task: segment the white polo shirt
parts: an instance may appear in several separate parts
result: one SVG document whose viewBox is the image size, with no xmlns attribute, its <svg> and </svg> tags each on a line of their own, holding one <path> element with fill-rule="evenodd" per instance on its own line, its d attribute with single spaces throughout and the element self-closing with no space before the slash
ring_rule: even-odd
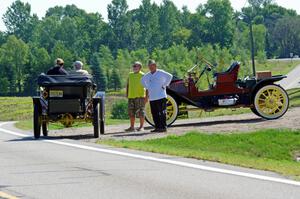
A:
<svg viewBox="0 0 300 199">
<path fill-rule="evenodd" d="M 149 100 L 152 101 L 162 99 L 167 97 L 166 91 L 166 87 L 170 84 L 171 81 L 173 76 L 169 73 L 159 69 L 157 69 L 155 73 L 148 72 L 148 73 L 144 75 L 141 81 L 144 87 L 148 90 L 149 96 Z"/>
</svg>

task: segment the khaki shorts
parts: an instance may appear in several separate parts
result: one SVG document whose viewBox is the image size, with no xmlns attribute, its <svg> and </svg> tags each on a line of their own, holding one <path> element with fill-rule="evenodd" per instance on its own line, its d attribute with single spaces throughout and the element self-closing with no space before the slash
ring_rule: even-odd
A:
<svg viewBox="0 0 300 199">
<path fill-rule="evenodd" d="M 144 117 L 145 115 L 145 98 L 135 98 L 133 99 L 128 99 L 128 113 L 130 117 Z"/>
</svg>

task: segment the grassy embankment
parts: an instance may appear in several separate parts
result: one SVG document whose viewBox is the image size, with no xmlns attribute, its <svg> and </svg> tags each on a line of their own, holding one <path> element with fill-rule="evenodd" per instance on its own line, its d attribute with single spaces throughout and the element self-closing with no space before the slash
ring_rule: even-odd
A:
<svg viewBox="0 0 300 199">
<path fill-rule="evenodd" d="M 300 156 L 300 131 L 285 130 L 262 130 L 250 133 L 218 134 L 208 134 L 196 132 L 191 132 L 182 136 L 171 135 L 167 137 L 163 138 L 139 141 L 129 141 L 124 140 L 120 141 L 114 140 L 99 140 L 98 143 L 114 146 L 165 154 L 197 159 L 206 160 L 235 165 L 245 167 L 258 169 L 272 171 L 300 180 L 300 163 L 296 161 L 296 157 Z"/>
</svg>

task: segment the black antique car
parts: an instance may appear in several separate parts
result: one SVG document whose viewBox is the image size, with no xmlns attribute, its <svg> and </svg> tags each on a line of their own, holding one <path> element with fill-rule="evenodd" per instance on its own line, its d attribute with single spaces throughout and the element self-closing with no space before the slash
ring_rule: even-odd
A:
<svg viewBox="0 0 300 199">
<path fill-rule="evenodd" d="M 93 82 L 92 77 L 88 75 L 56 75 L 52 76 L 41 74 L 38 78 L 38 85 L 40 88 L 40 96 L 34 96 L 33 101 L 34 109 L 33 114 L 34 138 L 39 139 L 41 132 L 41 128 L 44 136 L 48 136 L 48 129 L 49 123 L 54 123 L 58 122 L 62 123 L 65 127 L 69 127 L 73 126 L 75 122 L 92 122 L 94 127 L 94 138 L 99 138 L 99 132 L 104 135 L 104 123 L 105 115 L 104 104 L 105 92 L 96 92 L 96 86 Z"/>
</svg>

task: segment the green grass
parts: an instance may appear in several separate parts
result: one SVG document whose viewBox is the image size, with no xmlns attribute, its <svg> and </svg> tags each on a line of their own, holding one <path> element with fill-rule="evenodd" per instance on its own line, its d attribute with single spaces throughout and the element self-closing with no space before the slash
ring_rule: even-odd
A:
<svg viewBox="0 0 300 199">
<path fill-rule="evenodd" d="M 163 138 L 140 141 L 129 141 L 123 140 L 119 141 L 115 140 L 101 140 L 97 142 L 100 144 L 104 144 L 114 146 L 165 154 L 212 161 L 252 168 L 271 171 L 274 171 L 287 176 L 291 176 L 296 179 L 300 179 L 300 163 L 294 160 L 296 154 L 300 155 L 300 131 L 294 131 L 285 129 L 287 130 L 262 130 L 251 133 L 227 134 L 204 134 L 197 132 L 193 132 L 180 136 L 171 135 L 167 137 Z"/>
<path fill-rule="evenodd" d="M 31 119 L 32 117 L 32 112 L 33 108 L 32 105 L 33 103 L 31 98 L 29 97 L 0 97 L 0 121 L 20 120 L 24 120 Z"/>
<path fill-rule="evenodd" d="M 271 61 L 269 60 L 265 63 L 256 63 L 256 71 L 272 71 L 272 75 L 285 75 L 293 69 L 298 65 L 300 64 L 300 61 L 292 61 L 288 60 L 284 61 L 273 60 Z"/>
<path fill-rule="evenodd" d="M 299 107 L 300 105 L 300 89 L 290 89 L 292 90 L 288 90 L 288 92 L 290 100 L 290 107 Z"/>
</svg>

